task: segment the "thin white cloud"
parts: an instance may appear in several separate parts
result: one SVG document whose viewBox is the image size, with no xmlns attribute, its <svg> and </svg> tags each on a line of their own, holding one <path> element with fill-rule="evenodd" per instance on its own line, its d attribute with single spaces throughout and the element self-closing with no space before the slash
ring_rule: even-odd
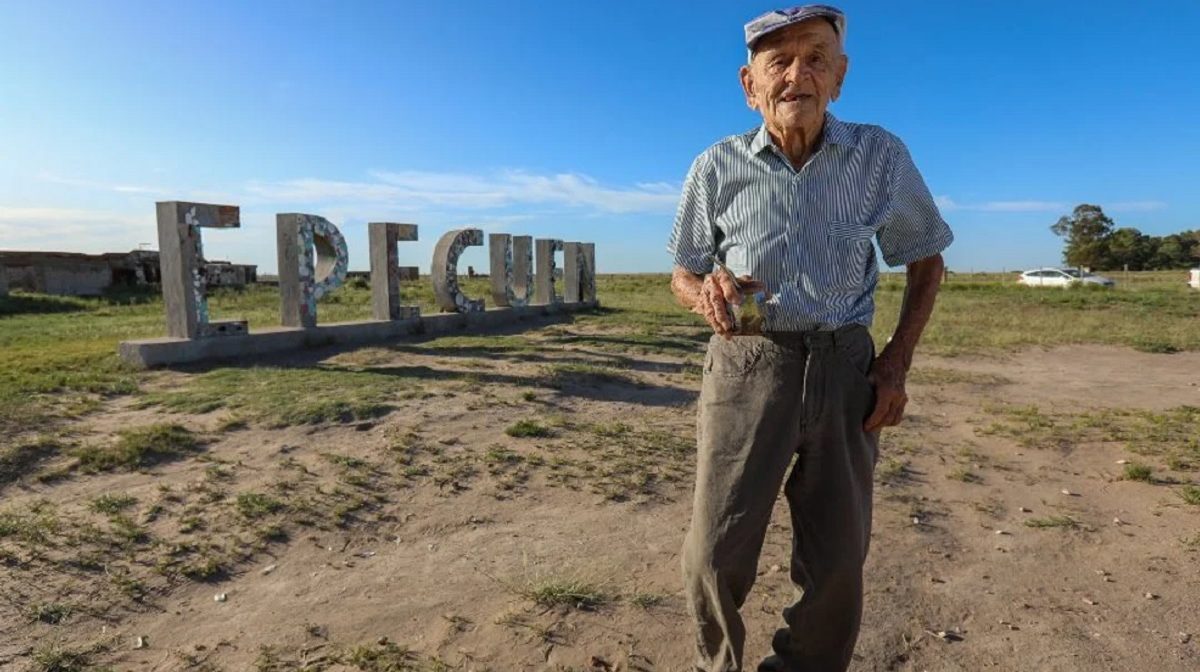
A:
<svg viewBox="0 0 1200 672">
<path fill-rule="evenodd" d="M 142 243 L 155 240 L 154 209 L 143 215 L 88 209 L 49 207 L 12 207 L 0 206 L 0 239 L 6 249 L 64 250 L 87 252 L 116 251 L 135 248 Z"/>
<path fill-rule="evenodd" d="M 1061 201 L 1022 200 L 1002 201 L 991 201 L 976 203 L 960 203 L 945 195 L 935 197 L 935 203 L 944 212 L 967 211 L 1003 213 L 1059 213 L 1064 214 L 1070 212 L 1075 206 L 1069 203 Z M 1100 203 L 1101 207 L 1108 212 L 1144 212 L 1165 209 L 1167 204 L 1161 201 L 1133 201 L 1106 204 Z"/>
<path fill-rule="evenodd" d="M 355 201 L 404 210 L 431 206 L 454 209 L 476 209 L 526 205 L 556 205 L 608 213 L 668 213 L 674 210 L 679 198 L 679 186 L 667 183 L 644 183 L 626 187 L 605 186 L 589 176 L 572 173 L 542 175 L 518 171 L 510 171 L 487 175 L 414 171 L 388 172 L 371 172 L 372 181 L 340 181 L 304 178 L 275 182 L 258 182 L 247 185 L 246 192 L 259 198 L 305 204 Z"/>
<path fill-rule="evenodd" d="M 81 179 L 64 177 L 49 173 L 41 173 L 38 177 L 43 181 L 55 184 L 74 187 L 88 190 L 105 191 L 123 194 L 158 194 L 165 193 L 165 189 L 141 185 L 112 183 Z"/>
</svg>

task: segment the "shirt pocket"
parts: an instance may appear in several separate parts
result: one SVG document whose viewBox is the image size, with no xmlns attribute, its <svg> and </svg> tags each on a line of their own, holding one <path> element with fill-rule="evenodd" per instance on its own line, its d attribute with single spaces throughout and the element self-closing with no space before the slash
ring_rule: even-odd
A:
<svg viewBox="0 0 1200 672">
<path fill-rule="evenodd" d="M 850 221 L 836 220 L 828 223 L 826 230 L 828 253 L 824 259 L 829 290 L 837 292 L 846 292 L 861 291 L 865 284 L 869 261 L 874 252 L 873 241 L 874 231 L 870 228 Z"/>
</svg>

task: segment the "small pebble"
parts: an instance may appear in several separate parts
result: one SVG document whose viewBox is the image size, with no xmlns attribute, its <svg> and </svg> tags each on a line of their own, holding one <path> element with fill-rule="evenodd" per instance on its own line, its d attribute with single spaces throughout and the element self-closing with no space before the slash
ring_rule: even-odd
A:
<svg viewBox="0 0 1200 672">
<path fill-rule="evenodd" d="M 385 636 L 380 636 L 377 641 L 377 644 L 381 646 L 385 646 L 389 643 L 389 639 Z"/>
<path fill-rule="evenodd" d="M 137 649 L 142 649 L 147 647 L 147 642 L 146 638 L 142 636 L 136 637 L 134 648 Z"/>
<path fill-rule="evenodd" d="M 1088 605 L 1093 606 L 1097 605 L 1097 602 L 1088 598 L 1083 598 L 1083 602 Z"/>
<path fill-rule="evenodd" d="M 1020 508 L 1019 506 L 1019 511 L 1023 513 L 1032 513 L 1031 509 L 1027 508 L 1028 507 L 1021 506 Z"/>
<path fill-rule="evenodd" d="M 1009 534 L 1009 533 L 1003 530 L 998 529 L 994 531 L 996 535 L 1005 535 Z"/>
<path fill-rule="evenodd" d="M 769 567 L 769 571 L 773 573 L 777 573 L 781 571 L 782 567 L 778 564 L 774 564 Z"/>
<path fill-rule="evenodd" d="M 1123 521 L 1119 518 L 1114 518 L 1113 521 L 1114 525 L 1118 525 L 1118 526 L 1123 524 Z"/>
<path fill-rule="evenodd" d="M 913 516 L 912 521 L 914 525 L 920 525 L 921 521 L 919 517 L 914 517 Z"/>
<path fill-rule="evenodd" d="M 1116 464 L 1120 465 L 1124 465 L 1129 463 L 1129 460 L 1124 459 L 1116 460 Z"/>
<path fill-rule="evenodd" d="M 219 593 L 214 596 L 214 602 L 227 602 L 227 593 Z"/>
<path fill-rule="evenodd" d="M 1188 644 L 1191 640 L 1191 635 L 1185 632 L 1181 632 L 1177 634 L 1181 644 Z"/>
<path fill-rule="evenodd" d="M 1074 496 L 1075 493 L 1067 489 L 1064 489 L 1061 491 L 1063 495 L 1070 496 Z"/>
<path fill-rule="evenodd" d="M 263 575 L 267 575 L 273 572 L 277 568 L 277 564 L 271 564 L 262 569 L 261 572 Z"/>
<path fill-rule="evenodd" d="M 1148 593 L 1145 593 L 1144 597 L 1149 600 L 1153 600 L 1158 598 L 1158 595 L 1155 594 L 1150 592 L 1146 592 Z"/>
</svg>

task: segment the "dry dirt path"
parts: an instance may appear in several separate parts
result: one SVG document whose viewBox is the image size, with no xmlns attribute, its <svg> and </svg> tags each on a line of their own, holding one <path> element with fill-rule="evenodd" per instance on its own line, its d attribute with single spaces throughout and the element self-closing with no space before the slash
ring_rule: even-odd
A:
<svg viewBox="0 0 1200 672">
<path fill-rule="evenodd" d="M 378 421 L 363 424 L 226 431 L 207 447 L 205 458 L 164 464 L 147 473 L 96 475 L 54 483 L 24 482 L 4 492 L 9 511 L 47 498 L 66 511 L 105 493 L 129 493 L 143 506 L 166 493 L 187 493 L 148 528 L 166 544 L 199 537 L 228 546 L 224 516 L 181 533 L 184 512 L 202 497 L 232 509 L 236 492 L 290 492 L 287 540 L 261 545 L 207 581 L 147 577 L 148 594 L 141 602 L 121 601 L 94 585 L 105 573 L 81 572 L 63 580 L 35 549 L 11 546 L 0 569 L 0 670 L 37 669 L 30 656 L 48 649 L 104 645 L 91 658 L 121 670 L 369 669 L 407 646 L 413 670 L 687 670 L 688 619 L 680 594 L 677 553 L 690 509 L 690 458 L 686 453 L 698 380 L 685 362 L 695 353 L 634 355 L 622 366 L 631 378 L 594 384 L 571 378 L 550 392 L 524 385 L 544 363 L 503 357 L 461 358 L 375 352 L 368 366 L 456 367 L 486 376 L 440 382 Z M 1105 440 L 1036 446 L 995 429 L 998 405 L 1015 401 L 1064 415 L 1100 409 L 1165 410 L 1200 403 L 1200 355 L 1147 355 L 1123 349 L 1086 346 L 988 357 L 922 358 L 916 363 L 908 423 L 884 437 L 862 636 L 852 669 L 860 671 L 1025 670 L 1200 670 L 1200 511 L 1176 493 L 1195 473 L 1158 465 L 1153 482 L 1125 481 L 1119 460 L 1131 458 L 1125 444 Z M 761 559 L 760 580 L 745 609 L 750 635 L 748 659 L 761 657 L 792 591 L 785 572 L 791 535 L 781 500 Z M 167 418 L 201 430 L 220 425 L 221 415 L 179 416 L 124 405 L 86 420 L 79 431 L 96 435 Z M 538 605 L 536 592 L 566 587 L 595 598 L 595 606 Z M 546 438 L 507 437 L 501 430 L 521 418 L 539 418 L 553 429 Z M 77 605 L 61 623 L 34 622 L 28 608 L 45 602 Z M 581 347 L 561 350 L 562 357 L 607 361 L 608 355 Z M 324 504 L 345 506 L 338 524 L 323 524 Z M 338 496 L 362 491 L 354 509 Z M 317 522 L 294 523 L 299 511 Z"/>
</svg>

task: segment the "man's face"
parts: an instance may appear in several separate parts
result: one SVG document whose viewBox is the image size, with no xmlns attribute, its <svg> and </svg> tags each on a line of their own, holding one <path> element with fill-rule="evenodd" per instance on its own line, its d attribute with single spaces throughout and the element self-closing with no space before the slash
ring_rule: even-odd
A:
<svg viewBox="0 0 1200 672">
<path fill-rule="evenodd" d="M 798 131 L 820 127 L 828 102 L 837 98 L 848 67 L 848 60 L 841 50 L 837 34 L 832 25 L 824 19 L 814 18 L 782 29 L 766 36 L 756 44 L 751 63 L 742 67 L 740 74 L 748 105 L 761 113 L 769 129 L 780 131 Z"/>
</svg>

